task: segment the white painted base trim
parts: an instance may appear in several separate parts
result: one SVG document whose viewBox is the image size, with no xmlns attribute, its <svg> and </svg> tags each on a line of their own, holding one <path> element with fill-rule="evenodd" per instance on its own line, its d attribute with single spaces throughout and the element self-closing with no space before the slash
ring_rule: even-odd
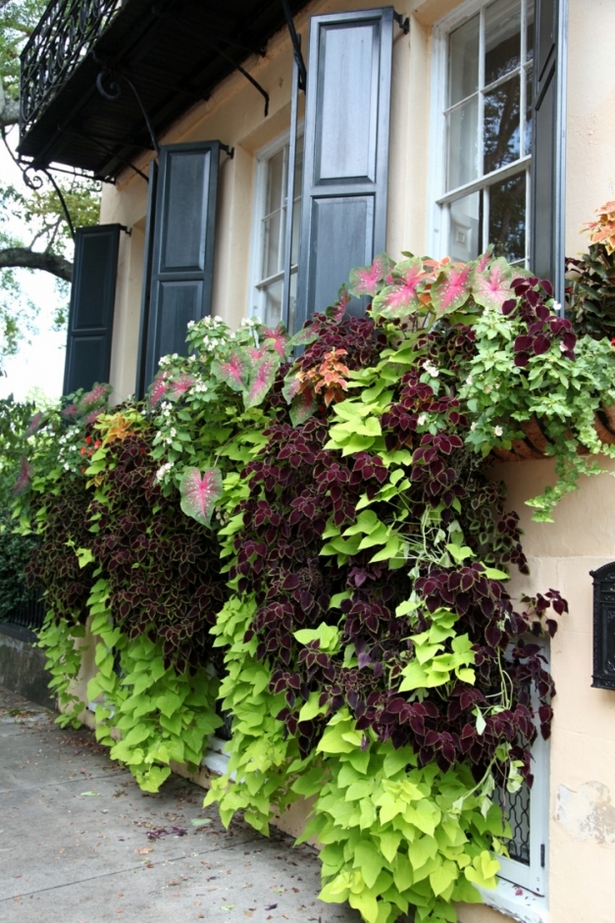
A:
<svg viewBox="0 0 615 923">
<path fill-rule="evenodd" d="M 498 879 L 498 884 L 495 890 L 478 888 L 486 904 L 507 915 L 519 923 L 550 923 L 550 919 L 546 897 L 538 896 L 523 888 L 504 879 Z"/>
<path fill-rule="evenodd" d="M 227 770 L 229 759 L 229 755 L 223 751 L 227 741 L 221 739 L 215 736 L 209 738 L 207 750 L 201 761 L 201 765 L 220 775 L 224 775 Z"/>
</svg>

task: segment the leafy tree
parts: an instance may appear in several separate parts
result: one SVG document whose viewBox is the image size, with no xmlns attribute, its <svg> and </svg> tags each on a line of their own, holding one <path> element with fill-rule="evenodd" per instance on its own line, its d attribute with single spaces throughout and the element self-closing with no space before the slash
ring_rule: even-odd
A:
<svg viewBox="0 0 615 923">
<path fill-rule="evenodd" d="M 55 184 L 46 176 L 25 172 L 26 181 L 22 189 L 0 180 L 0 366 L 2 357 L 16 352 L 18 340 L 32 327 L 37 311 L 36 307 L 22 298 L 16 269 L 40 270 L 50 273 L 58 279 L 61 293 L 66 294 L 66 285 L 72 278 L 72 236 L 63 205 L 63 199 L 74 226 L 94 225 L 98 219 L 100 184 L 85 177 L 56 174 Z M 17 125 L 19 118 L 19 55 L 47 7 L 47 0 L 0 0 L 0 130 L 5 147 L 16 164 Z M 55 324 L 61 325 L 65 319 L 65 311 L 59 311 Z M 18 233 L 14 230 L 17 225 L 22 229 Z M 22 170 L 27 164 L 18 164 Z"/>
</svg>

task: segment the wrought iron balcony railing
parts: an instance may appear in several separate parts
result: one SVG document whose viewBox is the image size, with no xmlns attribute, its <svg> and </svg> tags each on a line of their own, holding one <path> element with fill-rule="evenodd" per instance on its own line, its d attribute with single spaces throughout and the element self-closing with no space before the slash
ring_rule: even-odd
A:
<svg viewBox="0 0 615 923">
<path fill-rule="evenodd" d="M 122 5 L 122 0 L 57 0 L 50 3 L 22 53 L 21 58 L 20 115 L 20 135 L 22 139 L 45 108 L 74 72 L 79 63 L 88 53 L 99 36 Z"/>
</svg>

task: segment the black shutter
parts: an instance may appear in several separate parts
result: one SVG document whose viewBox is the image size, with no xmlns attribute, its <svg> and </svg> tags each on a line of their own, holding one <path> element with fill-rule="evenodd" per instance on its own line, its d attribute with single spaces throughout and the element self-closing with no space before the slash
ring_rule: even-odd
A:
<svg viewBox="0 0 615 923">
<path fill-rule="evenodd" d="M 220 142 L 212 141 L 165 146 L 161 148 L 156 197 L 149 306 L 146 325 L 144 385 L 148 385 L 155 375 L 160 357 L 170 353 L 184 354 L 186 350 L 186 327 L 190 320 L 196 321 L 209 314 L 211 305 L 217 186 Z"/>
<path fill-rule="evenodd" d="M 531 262 L 531 270 L 540 277 L 553 281 L 557 300 L 563 303 L 564 278 L 565 188 L 565 94 L 564 90 L 566 6 L 565 0 L 535 0 L 536 31 L 534 73 Z"/>
<path fill-rule="evenodd" d="M 316 311 L 321 311 L 335 300 L 339 288 L 353 267 L 370 263 L 374 255 L 385 248 L 393 20 L 393 7 L 316 16 L 311 21 L 307 80 L 300 250 L 298 288 L 297 323 L 298 327 Z M 355 299 L 351 307 L 353 313 L 361 314 L 365 307 Z"/>
<path fill-rule="evenodd" d="M 142 399 L 146 388 L 147 335 L 149 323 L 153 258 L 153 252 L 156 198 L 158 175 L 158 163 L 152 159 L 148 176 L 148 190 L 144 248 L 144 256 L 141 307 L 141 319 L 138 349 L 135 394 L 138 399 Z"/>
<path fill-rule="evenodd" d="M 95 382 L 107 382 L 109 378 L 113 321 L 117 271 L 120 224 L 77 228 L 75 238 L 75 253 L 69 313 L 67 346 L 64 381 L 64 393 L 68 394 L 80 388 L 89 390 Z"/>
</svg>

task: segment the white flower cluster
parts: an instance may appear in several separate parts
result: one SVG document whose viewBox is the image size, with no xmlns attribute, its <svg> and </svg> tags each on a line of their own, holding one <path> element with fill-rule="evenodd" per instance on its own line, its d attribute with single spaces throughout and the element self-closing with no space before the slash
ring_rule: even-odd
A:
<svg viewBox="0 0 615 923">
<path fill-rule="evenodd" d="M 160 467 L 156 472 L 155 477 L 156 481 L 161 482 L 166 476 L 172 468 L 172 462 L 167 462 Z"/>
<path fill-rule="evenodd" d="M 427 422 L 427 418 L 426 414 L 420 414 L 417 420 L 418 424 L 422 426 L 423 425 Z"/>
<path fill-rule="evenodd" d="M 498 425 L 494 427 L 494 433 L 497 437 L 501 437 L 503 434 L 503 428 Z"/>
<path fill-rule="evenodd" d="M 422 364 L 422 368 L 433 378 L 437 378 L 440 374 L 440 370 L 429 360 L 425 360 Z"/>
</svg>

